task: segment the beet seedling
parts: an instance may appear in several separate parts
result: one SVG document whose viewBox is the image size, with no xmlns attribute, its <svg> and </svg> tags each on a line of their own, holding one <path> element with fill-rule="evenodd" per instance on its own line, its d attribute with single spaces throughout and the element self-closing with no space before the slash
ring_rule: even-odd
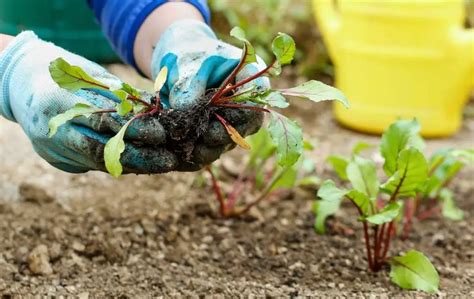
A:
<svg viewBox="0 0 474 299">
<path fill-rule="evenodd" d="M 104 158 L 106 169 L 115 177 L 121 176 L 122 170 L 120 157 L 125 148 L 123 137 L 130 123 L 143 116 L 158 117 L 167 133 L 167 143 L 173 152 L 181 153 L 180 159 L 189 162 L 195 142 L 206 133 L 208 124 L 211 119 L 216 119 L 223 125 L 234 142 L 246 150 L 249 146 L 241 135 L 220 113 L 224 109 L 247 109 L 271 114 L 268 128 L 272 141 L 276 146 L 278 164 L 282 167 L 290 167 L 296 163 L 303 151 L 303 139 L 302 131 L 298 124 L 268 107 L 285 108 L 290 104 L 285 100 L 284 95 L 308 99 L 315 102 L 327 100 L 337 100 L 347 106 L 347 100 L 340 91 L 332 87 L 313 80 L 296 87 L 284 89 L 257 90 L 252 81 L 263 76 L 279 76 L 282 66 L 291 63 L 296 48 L 293 40 L 289 35 L 281 33 L 273 40 L 272 48 L 275 58 L 270 65 L 253 75 L 236 83 L 236 76 L 246 65 L 257 61 L 255 50 L 245 37 L 243 30 L 237 27 L 231 30 L 231 35 L 243 42 L 242 56 L 237 66 L 218 88 L 209 90 L 200 102 L 188 111 L 164 108 L 160 100 L 159 92 L 167 76 L 167 69 L 162 69 L 155 82 L 155 94 L 140 92 L 126 83 L 119 87 L 111 87 L 93 78 L 77 66 L 73 66 L 60 58 L 52 62 L 50 66 L 51 77 L 61 87 L 73 92 L 83 89 L 94 91 L 100 90 L 114 94 L 120 101 L 112 109 L 100 109 L 88 104 L 79 104 L 62 114 L 53 117 L 49 123 L 51 138 L 60 126 L 75 117 L 86 117 L 98 113 L 116 113 L 122 116 L 130 117 L 128 121 L 117 134 L 108 141 L 104 150 Z"/>
<path fill-rule="evenodd" d="M 241 215 L 248 211 L 254 206 L 271 196 L 278 196 L 280 192 L 291 189 L 298 186 L 304 186 L 309 187 L 317 185 L 320 181 L 318 177 L 312 175 L 315 170 L 315 163 L 303 153 L 295 164 L 285 167 L 280 166 L 275 158 L 277 147 L 272 141 L 269 130 L 262 128 L 256 133 L 245 140 L 250 147 L 248 159 L 245 165 L 238 175 L 229 175 L 225 176 L 225 170 L 223 175 L 217 175 L 217 171 L 209 166 L 207 169 L 211 177 L 211 182 L 219 204 L 219 212 L 222 217 L 233 217 Z M 224 193 L 221 182 L 232 181 L 229 193 Z M 245 194 L 257 194 L 255 198 L 247 203 L 240 197 Z M 314 148 L 309 142 L 305 141 L 303 145 L 303 149 L 308 151 Z"/>
<path fill-rule="evenodd" d="M 378 180 L 376 162 L 362 157 L 358 153 L 371 146 L 363 143 L 356 145 L 351 158 L 332 156 L 327 158 L 342 181 L 349 182 L 349 189 L 338 188 L 334 182 L 330 180 L 324 182 L 316 195 L 321 199 L 316 201 L 313 208 L 316 215 L 315 228 L 319 233 L 325 233 L 324 221 L 329 216 L 335 214 L 343 200 L 349 200 L 356 208 L 363 226 L 364 237 L 369 270 L 376 272 L 381 270 L 384 264 L 390 263 L 392 267 L 391 277 L 394 282 L 404 288 L 413 288 L 430 292 L 437 290 L 439 279 L 436 271 L 427 258 L 421 253 L 413 251 L 402 257 L 388 257 L 391 241 L 396 233 L 397 223 L 403 222 L 406 228 L 411 222 L 410 207 L 424 205 L 424 201 L 433 201 L 422 194 L 437 194 L 436 202 L 442 199 L 445 213 L 449 215 L 461 213 L 455 207 L 451 197 L 442 193 L 451 194 L 445 187 L 454 174 L 461 168 L 461 161 L 456 159 L 472 159 L 473 151 L 444 151 L 434 155 L 429 163 L 421 151 L 424 143 L 419 133 L 420 126 L 416 120 L 410 121 L 400 120 L 391 125 L 382 136 L 380 150 L 384 162 L 383 169 L 388 178 L 383 184 Z M 445 163 L 445 167 L 440 167 Z"/>
</svg>

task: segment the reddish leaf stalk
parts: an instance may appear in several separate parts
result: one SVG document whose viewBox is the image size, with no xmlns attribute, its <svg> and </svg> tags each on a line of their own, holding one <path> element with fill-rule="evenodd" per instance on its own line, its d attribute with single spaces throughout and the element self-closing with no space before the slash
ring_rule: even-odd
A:
<svg viewBox="0 0 474 299">
<path fill-rule="evenodd" d="M 405 209 L 404 218 L 405 222 L 403 226 L 403 231 L 401 239 L 404 240 L 408 238 L 411 228 L 415 211 L 415 200 L 419 199 L 416 199 L 412 200 L 408 200 Z"/>
<path fill-rule="evenodd" d="M 221 103 L 220 104 L 216 104 L 216 106 L 230 108 L 246 109 L 253 110 L 257 111 L 270 113 L 270 110 L 267 109 L 262 107 L 254 106 L 239 104 Z"/>
<path fill-rule="evenodd" d="M 219 94 L 219 97 L 212 97 L 211 102 L 212 103 L 216 104 L 221 102 L 219 101 L 223 99 L 219 99 L 220 96 L 227 94 L 227 93 L 232 91 L 243 85 L 252 81 L 260 77 L 270 70 L 272 68 L 276 61 L 275 61 L 265 68 L 249 77 L 246 78 L 233 85 L 226 87 L 221 91 L 217 91 L 219 92 L 215 95 Z"/>
<path fill-rule="evenodd" d="M 226 216 L 225 200 L 224 199 L 221 189 L 217 180 L 210 166 L 206 166 L 206 169 L 209 174 L 210 174 L 214 191 L 219 202 L 220 207 L 220 215 L 222 216 Z"/>
<path fill-rule="evenodd" d="M 127 99 L 137 102 L 138 102 L 144 105 L 149 108 L 153 107 L 152 106 L 152 105 L 135 96 L 128 94 L 127 97 Z"/>
<path fill-rule="evenodd" d="M 221 96 L 225 94 L 225 92 L 224 92 L 229 84 L 234 80 L 237 74 L 242 68 L 244 64 L 246 55 L 247 55 L 248 51 L 248 49 L 246 45 L 244 45 L 242 56 L 238 64 L 231 73 L 224 81 L 219 89 L 216 93 L 211 99 L 211 103 L 215 103 Z"/>
<path fill-rule="evenodd" d="M 386 232 L 386 234 L 384 242 L 384 247 L 382 257 L 382 261 L 385 261 L 387 256 L 388 250 L 390 246 L 390 242 L 392 237 L 392 233 L 394 226 L 394 221 L 391 221 Z"/>
<path fill-rule="evenodd" d="M 374 270 L 374 266 L 373 262 L 371 249 L 370 244 L 370 240 L 368 230 L 368 225 L 367 221 L 364 220 L 363 222 L 364 232 L 364 236 L 366 248 L 367 256 L 369 267 L 369 268 L 372 272 Z"/>
</svg>

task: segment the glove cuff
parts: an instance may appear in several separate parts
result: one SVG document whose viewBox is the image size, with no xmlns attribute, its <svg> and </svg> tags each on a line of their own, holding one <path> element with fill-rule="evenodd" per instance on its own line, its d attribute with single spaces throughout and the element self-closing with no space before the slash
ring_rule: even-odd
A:
<svg viewBox="0 0 474 299">
<path fill-rule="evenodd" d="M 38 40 L 38 37 L 31 31 L 25 31 L 15 37 L 10 43 L 0 54 L 0 114 L 9 120 L 17 122 L 13 114 L 10 103 L 10 92 L 9 88 L 10 86 L 9 82 L 15 66 L 23 55 L 21 50 L 25 45 L 34 40 Z"/>
<path fill-rule="evenodd" d="M 203 37 L 206 39 L 217 39 L 217 37 L 212 29 L 206 24 L 200 21 L 194 20 L 181 20 L 173 23 L 164 31 L 159 40 L 155 46 L 152 56 L 151 67 L 153 80 L 155 79 L 162 66 L 161 61 L 166 54 L 179 52 L 180 47 L 183 43 L 190 43 L 188 42 L 198 40 L 199 37 Z"/>
<path fill-rule="evenodd" d="M 133 49 L 135 40 L 139 29 L 147 17 L 157 8 L 163 4 L 171 1 L 169 0 L 89 0 L 90 5 L 95 14 L 98 21 L 101 26 L 104 33 L 115 50 L 122 59 L 127 63 L 132 65 L 135 69 L 139 70 L 134 57 Z M 184 2 L 191 4 L 198 9 L 207 23 L 210 23 L 210 11 L 205 0 L 185 0 Z"/>
</svg>

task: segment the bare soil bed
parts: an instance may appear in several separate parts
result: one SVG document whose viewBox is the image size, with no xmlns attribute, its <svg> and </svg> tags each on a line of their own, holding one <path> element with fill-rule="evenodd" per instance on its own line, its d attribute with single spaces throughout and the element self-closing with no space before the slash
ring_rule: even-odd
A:
<svg viewBox="0 0 474 299">
<path fill-rule="evenodd" d="M 314 233 L 311 207 L 315 190 L 299 190 L 282 199 L 265 202 L 242 219 L 223 220 L 218 218 L 215 199 L 209 187 L 198 187 L 195 173 L 174 173 L 156 176 L 142 176 L 128 175 L 118 180 L 97 172 L 78 175 L 67 174 L 54 169 L 35 155 L 19 127 L 1 118 L 0 123 L 0 282 L 0 296 L 17 298 L 28 295 L 69 295 L 81 298 L 102 298 L 108 296 L 127 298 L 162 296 L 168 297 L 213 295 L 217 297 L 296 297 L 300 296 L 329 297 L 355 297 L 408 298 L 429 296 L 420 292 L 403 291 L 389 282 L 387 270 L 374 274 L 367 272 L 362 236 L 352 207 L 345 205 L 336 218 L 330 219 L 328 235 L 321 236 Z M 442 289 L 432 297 L 474 298 L 474 169 L 464 169 L 459 178 L 452 183 L 458 205 L 466 211 L 465 221 L 455 222 L 437 218 L 415 224 L 415 231 L 407 241 L 396 240 L 391 253 L 396 254 L 409 249 L 417 249 L 428 255 L 440 273 Z M 339 127 L 332 118 L 329 103 L 318 106 L 297 104 L 291 112 L 304 125 L 306 132 L 320 141 L 312 156 L 318 163 L 318 174 L 325 179 L 332 176 L 323 161 L 328 154 L 348 154 L 352 145 L 360 140 L 377 144 L 378 137 L 359 134 Z M 453 138 L 427 141 L 428 152 L 443 147 L 474 148 L 474 119 L 468 116 L 461 131 Z M 235 151 L 224 156 L 223 163 L 230 163 L 242 157 L 243 152 Z"/>
</svg>

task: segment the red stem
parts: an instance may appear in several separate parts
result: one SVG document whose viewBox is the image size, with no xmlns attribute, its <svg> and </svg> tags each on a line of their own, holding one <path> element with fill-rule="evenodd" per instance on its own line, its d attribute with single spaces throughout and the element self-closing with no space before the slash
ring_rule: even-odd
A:
<svg viewBox="0 0 474 299">
<path fill-rule="evenodd" d="M 228 210 L 233 210 L 237 201 L 238 198 L 243 190 L 244 190 L 245 184 L 246 183 L 241 180 L 237 180 L 233 187 L 233 189 L 229 196 L 227 201 L 226 208 Z"/>
<path fill-rule="evenodd" d="M 433 207 L 428 209 L 422 212 L 418 215 L 417 214 L 417 219 L 420 221 L 422 221 L 434 215 L 435 214 L 440 212 L 440 208 L 439 206 L 435 206 Z"/>
<path fill-rule="evenodd" d="M 405 241 L 408 237 L 411 229 L 415 208 L 415 202 L 411 200 L 409 200 L 406 206 L 405 210 L 405 214 L 404 216 L 405 222 L 403 226 L 403 231 L 401 239 Z"/>
<path fill-rule="evenodd" d="M 387 256 L 388 250 L 390 246 L 390 242 L 391 240 L 393 227 L 394 225 L 394 221 L 391 221 L 389 225 L 387 230 L 386 235 L 384 242 L 384 248 L 382 256 L 382 261 L 385 261 Z"/>
<path fill-rule="evenodd" d="M 372 251 L 371 251 L 369 235 L 368 230 L 368 224 L 366 220 L 364 220 L 363 223 L 364 232 L 364 236 L 366 248 L 367 257 L 369 269 L 372 271 L 374 271 L 374 266 L 372 258 Z M 364 215 L 360 207 L 351 199 L 350 200 L 354 205 L 358 211 L 360 216 Z"/>
<path fill-rule="evenodd" d="M 232 108 L 236 108 L 253 110 L 258 111 L 270 113 L 270 110 L 267 109 L 262 107 L 245 105 L 239 104 L 221 103 L 214 105 L 220 107 Z"/>
<path fill-rule="evenodd" d="M 369 268 L 372 271 L 374 271 L 374 266 L 372 258 L 372 254 L 370 245 L 370 241 L 368 231 L 368 226 L 367 221 L 363 221 L 364 230 L 364 234 L 366 249 Z"/>
<path fill-rule="evenodd" d="M 380 266 L 381 266 L 379 262 L 380 250 L 380 244 L 381 246 L 379 239 L 379 227 L 377 226 L 375 226 L 373 234 L 374 244 L 374 254 L 373 258 L 374 270 L 375 272 L 379 270 L 380 270 Z"/>
<path fill-rule="evenodd" d="M 226 216 L 225 200 L 224 199 L 221 189 L 215 176 L 210 166 L 209 165 L 205 167 L 211 177 L 213 188 L 220 206 L 220 214 L 222 217 Z"/>
<path fill-rule="evenodd" d="M 218 91 L 214 95 L 211 99 L 211 103 L 215 103 L 217 99 L 218 99 L 223 95 L 226 93 L 224 92 L 229 84 L 234 80 L 238 72 L 240 71 L 244 64 L 246 55 L 248 51 L 247 46 L 244 46 L 242 56 L 238 64 L 231 73 L 224 81 Z"/>
<path fill-rule="evenodd" d="M 135 96 L 128 94 L 127 99 L 134 101 L 139 102 L 149 108 L 153 107 L 152 106 L 152 105 Z"/>
<path fill-rule="evenodd" d="M 106 113 L 111 113 L 116 112 L 116 109 L 105 109 L 101 110 L 93 112 L 93 114 Z"/>
<path fill-rule="evenodd" d="M 211 100 L 211 103 L 216 104 L 220 102 L 220 96 L 225 95 L 227 93 L 238 88 L 239 87 L 256 79 L 260 77 L 264 74 L 270 69 L 271 69 L 276 61 L 272 63 L 264 69 L 258 72 L 247 78 L 242 80 L 231 86 L 225 88 L 225 89 L 215 94 Z M 216 97 L 217 94 L 220 95 Z"/>
</svg>

